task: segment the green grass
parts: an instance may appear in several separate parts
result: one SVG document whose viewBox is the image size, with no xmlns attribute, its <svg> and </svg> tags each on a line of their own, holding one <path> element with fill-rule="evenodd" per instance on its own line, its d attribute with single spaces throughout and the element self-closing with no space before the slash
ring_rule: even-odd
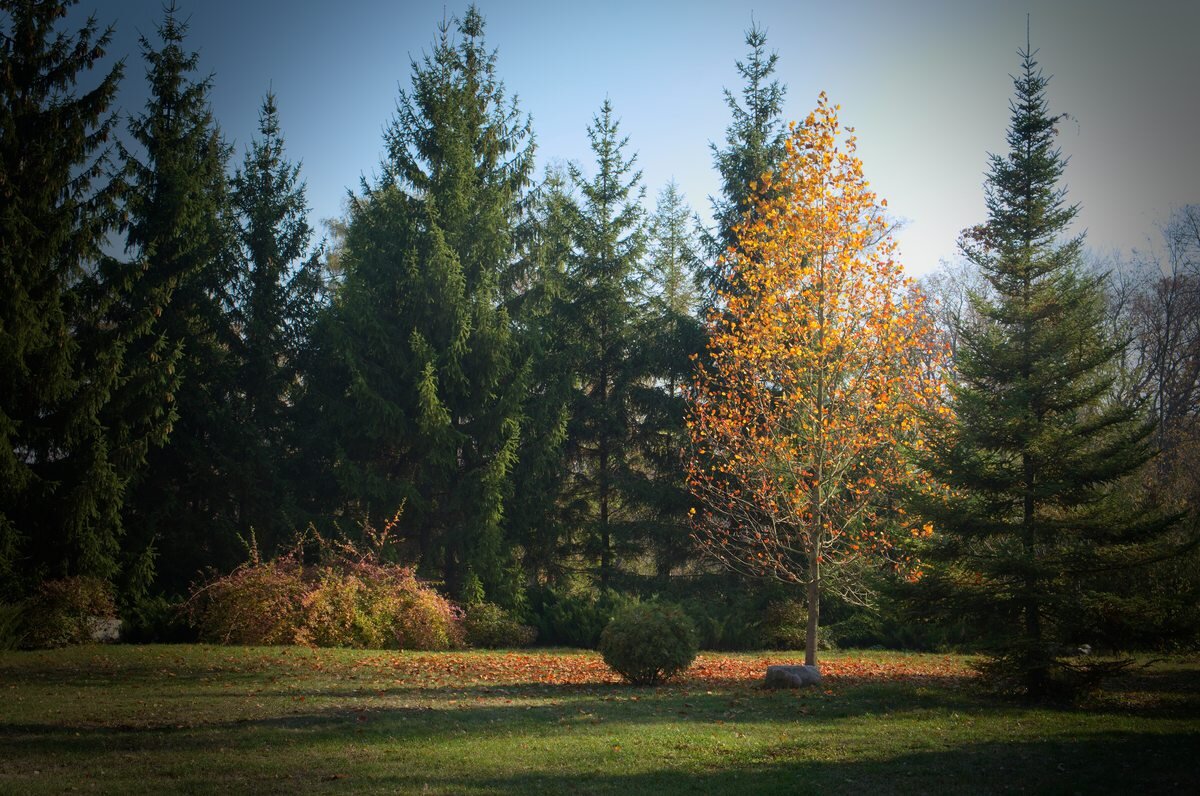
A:
<svg viewBox="0 0 1200 796">
<path fill-rule="evenodd" d="M 603 681 L 603 669 L 593 653 L 387 653 L 326 650 L 192 646 L 115 646 L 0 654 L 0 793 L 58 793 L 70 790 L 118 793 L 366 792 L 475 793 L 967 793 L 1200 793 L 1200 659 L 1176 659 L 1120 681 L 1090 704 L 1074 709 L 1030 707 L 986 697 L 962 672 L 963 659 L 886 653 L 845 653 L 827 655 L 830 670 L 849 672 L 817 689 L 794 692 L 763 692 L 751 680 L 702 678 L 656 688 L 637 688 Z M 744 672 L 789 655 L 725 656 Z"/>
</svg>

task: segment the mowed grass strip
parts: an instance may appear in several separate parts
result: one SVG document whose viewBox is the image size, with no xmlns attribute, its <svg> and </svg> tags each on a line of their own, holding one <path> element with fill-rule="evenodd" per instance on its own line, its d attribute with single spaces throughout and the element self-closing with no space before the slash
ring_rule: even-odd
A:
<svg viewBox="0 0 1200 796">
<path fill-rule="evenodd" d="M 818 690 L 771 692 L 757 687 L 767 662 L 798 662 L 800 653 L 704 654 L 679 682 L 649 689 L 621 685 L 595 653 L 574 651 L 411 653 L 197 646 L 111 646 L 0 655 L 0 793 L 58 793 L 70 790 L 117 793 L 210 792 L 649 793 L 767 792 L 970 793 L 1200 793 L 1200 659 L 1173 659 L 1126 678 L 1080 709 L 1030 707 L 994 699 L 981 692 L 964 657 L 866 652 L 829 653 L 822 664 L 826 679 Z"/>
</svg>

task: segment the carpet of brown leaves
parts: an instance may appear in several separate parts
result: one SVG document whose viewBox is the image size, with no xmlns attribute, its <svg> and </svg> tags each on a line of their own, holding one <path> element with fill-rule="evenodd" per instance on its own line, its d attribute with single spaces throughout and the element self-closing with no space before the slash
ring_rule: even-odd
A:
<svg viewBox="0 0 1200 796">
<path fill-rule="evenodd" d="M 373 656 L 356 661 L 355 667 L 386 669 L 398 680 L 429 685 L 463 685 L 471 683 L 504 685 L 533 684 L 589 686 L 620 682 L 620 678 L 606 666 L 600 656 L 593 652 L 565 653 L 531 651 L 527 652 L 464 653 L 416 653 Z M 885 681 L 914 683 L 959 680 L 970 676 L 970 670 L 961 658 L 946 656 L 912 656 L 862 657 L 842 655 L 821 662 L 823 680 L 830 687 Z M 693 665 L 675 680 L 674 684 L 698 687 L 706 685 L 745 686 L 761 682 L 768 663 L 795 664 L 804 660 L 786 654 L 776 656 L 752 656 L 706 653 L 697 657 Z"/>
</svg>

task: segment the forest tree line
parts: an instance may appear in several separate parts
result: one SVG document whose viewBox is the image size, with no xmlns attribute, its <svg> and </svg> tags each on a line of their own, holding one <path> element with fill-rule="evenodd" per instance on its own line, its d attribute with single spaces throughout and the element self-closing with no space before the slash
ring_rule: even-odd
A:
<svg viewBox="0 0 1200 796">
<path fill-rule="evenodd" d="M 620 131 L 619 104 L 605 100 L 587 126 L 592 160 L 537 172 L 531 119 L 506 90 L 477 8 L 439 27 L 431 52 L 415 62 L 385 133 L 385 160 L 350 196 L 347 212 L 322 239 L 312 225 L 301 171 L 288 154 L 274 96 L 263 98 L 257 136 L 240 158 L 226 141 L 208 102 L 212 87 L 173 7 L 140 46 L 151 96 L 143 109 L 124 119 L 114 107 L 124 62 L 96 75 L 112 36 L 92 18 L 78 31 L 59 30 L 68 3 L 6 3 L 0 69 L 0 250 L 6 282 L 0 321 L 0 599 L 19 600 L 47 580 L 86 574 L 110 582 L 127 605 L 153 595 L 184 596 L 205 570 L 227 571 L 245 559 L 249 542 L 268 554 L 287 548 L 304 527 L 350 538 L 395 519 L 397 555 L 453 598 L 468 592 L 520 612 L 543 586 L 652 593 L 720 571 L 694 544 L 686 464 L 686 399 L 707 339 L 706 319 L 719 315 L 731 285 L 727 259 L 762 178 L 784 158 L 783 86 L 763 28 L 750 27 L 738 88 L 724 92 L 731 118 L 724 139 L 710 145 L 721 186 L 706 227 L 673 183 L 660 188 L 651 209 L 633 145 Z M 1109 399 L 1152 423 L 1156 456 L 1122 482 L 1132 504 L 1154 503 L 1181 542 L 1194 533 L 1200 372 L 1200 209 L 1181 208 L 1165 227 L 1166 263 L 1121 264 L 1101 279 L 1104 327 L 1114 342 Z M 1195 631 L 1196 558 L 1185 554 L 1119 573 L 1119 621 L 1147 628 L 1148 642 Z M 941 335 L 954 353 L 992 290 L 970 257 L 923 280 Z"/>
</svg>

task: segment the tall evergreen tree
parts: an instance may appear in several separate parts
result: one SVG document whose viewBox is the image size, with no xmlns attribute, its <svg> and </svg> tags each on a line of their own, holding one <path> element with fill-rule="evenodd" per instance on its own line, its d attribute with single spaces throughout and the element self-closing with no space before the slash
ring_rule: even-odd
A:
<svg viewBox="0 0 1200 796">
<path fill-rule="evenodd" d="M 150 305 L 129 325 L 112 323 L 133 277 L 102 251 L 117 221 L 122 180 L 112 172 L 107 140 L 116 122 L 111 108 L 124 67 L 119 61 L 91 89 L 76 94 L 76 84 L 105 56 L 112 30 L 99 32 L 94 15 L 74 34 L 55 30 L 73 2 L 9 2 L 0 5 L 0 266 L 5 289 L 0 293 L 0 585 L 0 596 L 16 597 L 39 578 L 86 574 L 112 580 L 118 573 L 123 528 L 119 514 L 127 484 L 151 440 L 161 440 L 166 420 L 161 398 L 114 423 L 106 422 L 103 414 L 136 370 L 126 347 L 145 336 Z"/>
<path fill-rule="evenodd" d="M 721 195 L 710 199 L 716 229 L 704 234 L 709 263 L 702 273 L 706 304 L 711 307 L 721 290 L 730 290 L 729 276 L 719 260 L 728 249 L 737 245 L 735 227 L 752 208 L 755 190 L 750 187 L 765 173 L 774 172 L 784 153 L 785 127 L 782 120 L 782 107 L 787 88 L 773 77 L 779 55 L 766 49 L 767 37 L 765 29 L 755 23 L 745 33 L 745 43 L 750 48 L 746 60 L 736 62 L 737 71 L 744 81 L 740 100 L 728 88 L 723 91 L 732 119 L 727 129 L 724 147 L 710 143 L 715 166 L 721 178 Z"/>
<path fill-rule="evenodd" d="M 634 460 L 635 407 L 631 395 L 641 376 L 637 369 L 638 269 L 646 244 L 641 171 L 635 171 L 636 156 L 623 155 L 629 139 L 619 137 L 619 124 L 607 99 L 587 130 L 596 159 L 596 174 L 589 180 L 577 166 L 569 170 L 582 199 L 576 223 L 575 251 L 568 274 L 567 293 L 575 311 L 572 356 L 576 387 L 569 430 L 569 456 L 575 463 L 570 498 L 586 530 L 585 553 L 597 563 L 600 585 L 607 588 L 616 569 L 616 556 L 627 539 L 628 525 L 633 519 L 628 491 Z"/>
<path fill-rule="evenodd" d="M 170 301 L 156 322 L 156 334 L 181 355 L 178 366 L 181 388 L 174 393 L 176 418 L 168 445 L 152 452 L 144 476 L 137 481 L 125 513 L 128 524 L 139 529 L 142 544 L 158 553 L 160 584 L 169 591 L 184 591 L 202 565 L 230 566 L 239 556 L 237 502 L 229 475 L 243 450 L 231 397 L 237 372 L 236 339 L 231 321 L 237 273 L 236 224 L 229 195 L 227 168 L 230 153 L 209 108 L 210 78 L 194 79 L 199 57 L 183 49 L 187 28 L 171 5 L 158 28 L 159 46 L 143 36 L 140 40 L 151 94 L 144 112 L 130 121 L 130 133 L 139 151 L 124 150 L 130 178 L 126 245 L 146 274 L 138 289 L 143 296 L 169 291 Z"/>
<path fill-rule="evenodd" d="M 635 495 L 642 508 L 643 534 L 654 559 L 657 574 L 665 576 L 688 560 L 694 548 L 689 538 L 687 509 L 693 504 L 686 481 L 681 451 L 687 439 L 684 424 L 686 387 L 691 383 L 694 366 L 692 356 L 704 348 L 704 331 L 697 317 L 701 297 L 696 283 L 701 248 L 692 224 L 693 213 L 673 180 L 660 192 L 648 232 L 649 248 L 643 280 L 640 363 L 645 375 L 634 396 L 640 409 L 637 436 L 643 476 Z"/>
<path fill-rule="evenodd" d="M 524 549 L 523 563 L 528 576 L 556 580 L 564 574 L 568 563 L 561 549 L 571 527 L 563 510 L 565 457 L 573 380 L 571 350 L 573 308 L 567 290 L 567 273 L 573 252 L 573 236 L 578 212 L 565 171 L 552 168 L 535 193 L 523 243 L 519 284 L 513 284 L 509 304 L 524 358 L 529 364 L 529 382 L 523 410 L 523 431 L 513 475 L 514 499 L 507 508 L 505 527 L 512 540 Z"/>
<path fill-rule="evenodd" d="M 924 464 L 947 489 L 918 501 L 937 531 L 931 558 L 944 564 L 929 579 L 927 594 L 949 595 L 953 612 L 978 616 L 991 639 L 1003 673 L 1015 676 L 1017 686 L 1030 695 L 1043 696 L 1069 680 L 1056 652 L 1072 638 L 1071 613 L 1103 592 L 1105 582 L 1094 575 L 1127 567 L 1154 544 L 1169 520 L 1128 500 L 1115 486 L 1148 459 L 1147 428 L 1135 407 L 1108 401 L 1120 344 L 1105 337 L 1103 288 L 1080 264 L 1082 236 L 1068 237 L 1067 230 L 1077 211 L 1058 184 L 1066 164 L 1054 142 L 1057 117 L 1048 113 L 1045 78 L 1028 46 L 1021 52 L 1005 155 L 992 155 L 985 188 L 988 222 L 963 234 L 963 253 L 978 266 L 991 289 L 987 298 L 976 295 L 956 352 L 958 380 L 950 393 L 954 419 L 944 425 Z"/>
<path fill-rule="evenodd" d="M 400 94 L 397 113 L 386 134 L 388 153 L 380 179 L 353 201 L 342 263 L 345 281 L 336 299 L 324 345 L 335 364 L 324 387 L 336 441 L 336 474 L 351 513 L 387 517 L 403 504 L 402 528 L 414 542 L 424 572 L 441 576 L 453 593 L 474 573 L 491 596 L 502 589 L 509 562 L 500 528 L 520 431 L 519 421 L 526 374 L 502 299 L 500 275 L 508 270 L 515 254 L 513 231 L 531 172 L 533 151 L 529 125 L 495 75 L 496 55 L 484 46 L 484 19 L 474 6 L 453 27 L 444 24 L 432 54 L 412 66 L 412 89 Z"/>
<path fill-rule="evenodd" d="M 233 180 L 232 200 L 240 216 L 240 238 L 244 264 L 234 316 L 240 333 L 238 421 L 246 442 L 235 478 L 237 491 L 239 525 L 245 530 L 253 529 L 260 545 L 270 548 L 299 526 L 288 470 L 293 417 L 290 408 L 300 374 L 300 359 L 311 329 L 316 301 L 321 284 L 320 251 L 311 251 L 312 230 L 307 221 L 308 209 L 299 165 L 286 160 L 274 94 L 268 93 L 262 104 L 259 121 L 260 138 L 253 142 Z"/>
</svg>

